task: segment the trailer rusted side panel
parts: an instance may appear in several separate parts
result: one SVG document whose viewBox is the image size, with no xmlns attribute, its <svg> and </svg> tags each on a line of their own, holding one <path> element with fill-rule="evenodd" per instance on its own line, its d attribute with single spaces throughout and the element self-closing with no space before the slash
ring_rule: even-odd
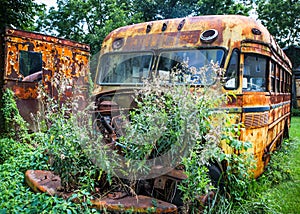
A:
<svg viewBox="0 0 300 214">
<path fill-rule="evenodd" d="M 68 95 L 79 96 L 82 104 L 81 107 L 85 106 L 84 101 L 88 94 L 88 81 L 90 48 L 88 45 L 68 40 L 36 33 L 6 28 L 1 37 L 1 81 L 1 89 L 9 88 L 14 91 L 17 98 L 16 100 L 21 114 L 27 122 L 31 123 L 30 113 L 35 113 L 41 108 L 38 99 L 38 85 L 41 83 L 48 88 L 50 96 L 55 96 L 55 91 L 51 82 L 54 74 L 59 73 L 63 74 L 66 78 L 70 80 L 71 85 L 81 89 L 80 92 L 72 93 Z"/>
</svg>

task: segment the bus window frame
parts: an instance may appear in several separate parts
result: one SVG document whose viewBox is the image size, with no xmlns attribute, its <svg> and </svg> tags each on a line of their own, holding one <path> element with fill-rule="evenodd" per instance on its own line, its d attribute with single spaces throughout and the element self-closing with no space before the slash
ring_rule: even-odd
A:
<svg viewBox="0 0 300 214">
<path fill-rule="evenodd" d="M 280 65 L 280 71 L 279 69 L 280 74 L 279 72 L 280 76 L 280 92 L 283 93 L 284 93 L 284 84 L 283 80 L 284 76 L 283 73 L 284 75 L 284 70 Z"/>
<path fill-rule="evenodd" d="M 241 64 L 240 66 L 241 58 L 240 60 L 241 54 L 241 53 L 239 49 L 238 48 L 234 48 L 231 53 L 230 57 L 225 73 L 226 83 L 224 85 L 224 89 L 229 90 L 237 90 L 240 86 L 240 70 Z M 237 53 L 237 67 L 236 74 L 237 80 L 235 81 L 236 85 L 235 87 L 227 87 L 226 84 L 228 80 L 227 79 L 228 70 L 232 59 L 235 52 Z"/>
<path fill-rule="evenodd" d="M 269 88 L 270 86 L 269 90 L 270 92 L 275 93 L 276 91 L 276 63 L 275 61 L 271 59 L 269 62 L 270 64 L 270 72 L 269 70 L 270 76 L 269 74 L 270 78 L 270 84 Z"/>
<path fill-rule="evenodd" d="M 149 79 L 153 79 L 153 76 L 157 76 L 159 60 L 161 53 L 172 51 L 179 51 L 200 50 L 222 50 L 223 52 L 222 58 L 220 62 L 220 68 L 224 68 L 225 61 L 227 57 L 228 51 L 226 48 L 218 46 L 219 47 L 199 47 L 179 48 L 168 48 L 156 50 L 141 51 L 123 52 L 112 52 L 102 55 L 99 61 L 100 65 L 103 57 L 107 57 L 112 55 L 123 54 L 148 53 L 152 52 L 153 56 L 149 72 L 147 78 Z M 107 82 L 102 82 L 102 67 L 98 65 L 97 71 L 99 69 L 97 72 L 96 80 L 96 84 L 100 86 L 122 86 L 120 85 L 127 86 L 141 86 L 144 84 L 142 83 L 115 83 L 111 82 L 105 83 Z M 191 84 L 197 86 L 199 85 L 197 84 Z M 201 86 L 200 83 L 199 86 Z"/>
<path fill-rule="evenodd" d="M 246 90 L 242 83 L 242 92 L 269 92 L 269 87 L 268 89 L 269 82 L 269 78 L 270 74 L 269 67 L 270 57 L 267 56 L 262 54 L 256 53 L 243 53 L 243 60 L 242 75 L 242 82 L 244 82 L 245 70 L 245 61 L 247 56 L 249 56 L 263 58 L 265 59 L 265 76 L 264 74 L 265 81 L 264 85 L 264 90 L 260 91 L 261 90 Z M 250 70 L 249 72 L 251 73 Z M 247 83 L 248 85 L 248 80 Z"/>
<path fill-rule="evenodd" d="M 275 74 L 276 84 L 275 91 L 276 93 L 280 93 L 281 92 L 280 87 L 280 67 L 276 62 L 276 76 Z"/>
<path fill-rule="evenodd" d="M 147 79 L 151 79 L 153 74 L 153 68 L 156 64 L 157 58 L 157 54 L 156 52 L 152 50 L 147 50 L 149 51 L 139 51 L 121 52 L 111 52 L 103 54 L 99 59 L 99 61 L 97 69 L 96 84 L 100 86 L 122 86 L 120 85 L 127 86 L 141 86 L 145 83 L 141 82 L 135 83 L 124 83 L 106 82 L 102 82 L 102 72 L 101 61 L 103 57 L 109 57 L 113 55 L 124 54 L 137 54 L 148 53 L 152 53 L 152 57 L 150 66 L 148 67 L 150 68 L 148 72 Z"/>
</svg>

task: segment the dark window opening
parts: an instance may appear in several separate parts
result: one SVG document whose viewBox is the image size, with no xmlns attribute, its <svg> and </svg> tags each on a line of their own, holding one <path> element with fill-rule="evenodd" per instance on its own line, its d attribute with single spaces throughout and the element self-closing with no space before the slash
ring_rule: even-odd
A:
<svg viewBox="0 0 300 214">
<path fill-rule="evenodd" d="M 20 51 L 20 57 L 19 64 L 20 72 L 26 79 L 27 80 L 23 79 L 23 81 L 34 81 L 36 80 L 32 80 L 31 76 L 33 76 L 37 78 L 41 78 L 42 66 L 42 54 L 38 52 L 26 51 Z"/>
</svg>

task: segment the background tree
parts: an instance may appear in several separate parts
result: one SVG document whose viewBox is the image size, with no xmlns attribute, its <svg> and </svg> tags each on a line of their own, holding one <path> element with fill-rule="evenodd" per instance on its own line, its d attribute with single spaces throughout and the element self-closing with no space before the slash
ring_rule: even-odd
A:
<svg viewBox="0 0 300 214">
<path fill-rule="evenodd" d="M 133 14 L 130 10 L 130 3 L 126 0 L 57 0 L 57 7 L 51 7 L 47 13 L 40 16 L 37 26 L 37 30 L 47 33 L 53 34 L 56 36 L 90 44 L 92 54 L 96 53 L 100 50 L 102 41 L 109 32 L 118 27 L 130 24 L 136 22 L 140 22 L 138 14 Z"/>
<path fill-rule="evenodd" d="M 269 1 L 261 0 L 256 0 L 258 15 L 258 19 L 261 20 L 262 24 L 266 26 L 270 32 L 276 39 L 279 44 L 282 48 L 287 46 L 296 45 L 300 44 L 300 0 L 267 0 Z"/>
<path fill-rule="evenodd" d="M 195 10 L 197 6 L 198 0 L 146 0 L 142 1 L 138 0 L 134 0 L 132 1 L 133 7 L 133 12 L 141 14 L 142 21 L 148 21 L 162 19 L 174 18 L 183 17 L 193 14 L 194 14 Z"/>
<path fill-rule="evenodd" d="M 250 9 L 249 4 L 245 6 L 232 0 L 210 1 L 212 0 L 146 0 L 142 1 L 138 0 L 57 0 L 57 8 L 52 7 L 47 13 L 41 13 L 38 20 L 37 30 L 58 36 L 90 44 L 92 50 L 92 54 L 96 53 L 100 50 L 102 41 L 109 32 L 121 26 L 141 22 L 153 20 L 182 17 L 195 15 L 214 14 L 247 14 Z"/>
<path fill-rule="evenodd" d="M 238 1 L 232 0 L 199 0 L 197 4 L 197 8 L 196 11 L 197 15 L 212 15 L 233 14 L 248 15 L 249 11 L 253 8 L 252 5 L 252 1 L 247 0 L 236 2 Z"/>
<path fill-rule="evenodd" d="M 35 16 L 39 15 L 39 13 L 45 9 L 45 5 L 43 4 L 38 4 L 31 0 L 1 0 L 0 3 L 0 29 L 2 29 L 6 26 L 16 27 L 16 28 L 24 30 L 33 30 L 35 18 Z"/>
<path fill-rule="evenodd" d="M 137 0 L 133 0 L 133 10 L 138 13 L 142 14 L 143 21 L 147 21 L 160 19 L 175 18 L 188 16 L 195 15 L 204 15 L 227 14 L 239 14 L 248 15 L 248 13 L 252 8 L 252 1 L 246 0 L 238 2 L 231 0 L 165 0 L 147 0 L 143 1 Z"/>
</svg>

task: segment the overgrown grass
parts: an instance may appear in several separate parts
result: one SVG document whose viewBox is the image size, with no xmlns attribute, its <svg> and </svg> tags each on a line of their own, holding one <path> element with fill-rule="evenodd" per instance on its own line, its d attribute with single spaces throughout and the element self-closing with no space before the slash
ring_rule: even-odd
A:
<svg viewBox="0 0 300 214">
<path fill-rule="evenodd" d="M 267 200 L 272 200 L 276 206 L 276 211 L 280 213 L 286 213 L 293 214 L 300 213 L 300 150 L 300 130 L 299 132 L 300 124 L 300 117 L 293 117 L 290 132 L 290 141 L 286 141 L 281 151 L 280 150 L 274 159 L 272 164 L 275 165 L 274 161 L 278 161 L 277 165 L 281 165 L 283 170 L 282 174 L 289 174 L 288 177 L 283 176 L 284 180 L 278 182 L 278 184 L 272 185 L 266 192 L 266 196 L 265 196 Z"/>
</svg>

